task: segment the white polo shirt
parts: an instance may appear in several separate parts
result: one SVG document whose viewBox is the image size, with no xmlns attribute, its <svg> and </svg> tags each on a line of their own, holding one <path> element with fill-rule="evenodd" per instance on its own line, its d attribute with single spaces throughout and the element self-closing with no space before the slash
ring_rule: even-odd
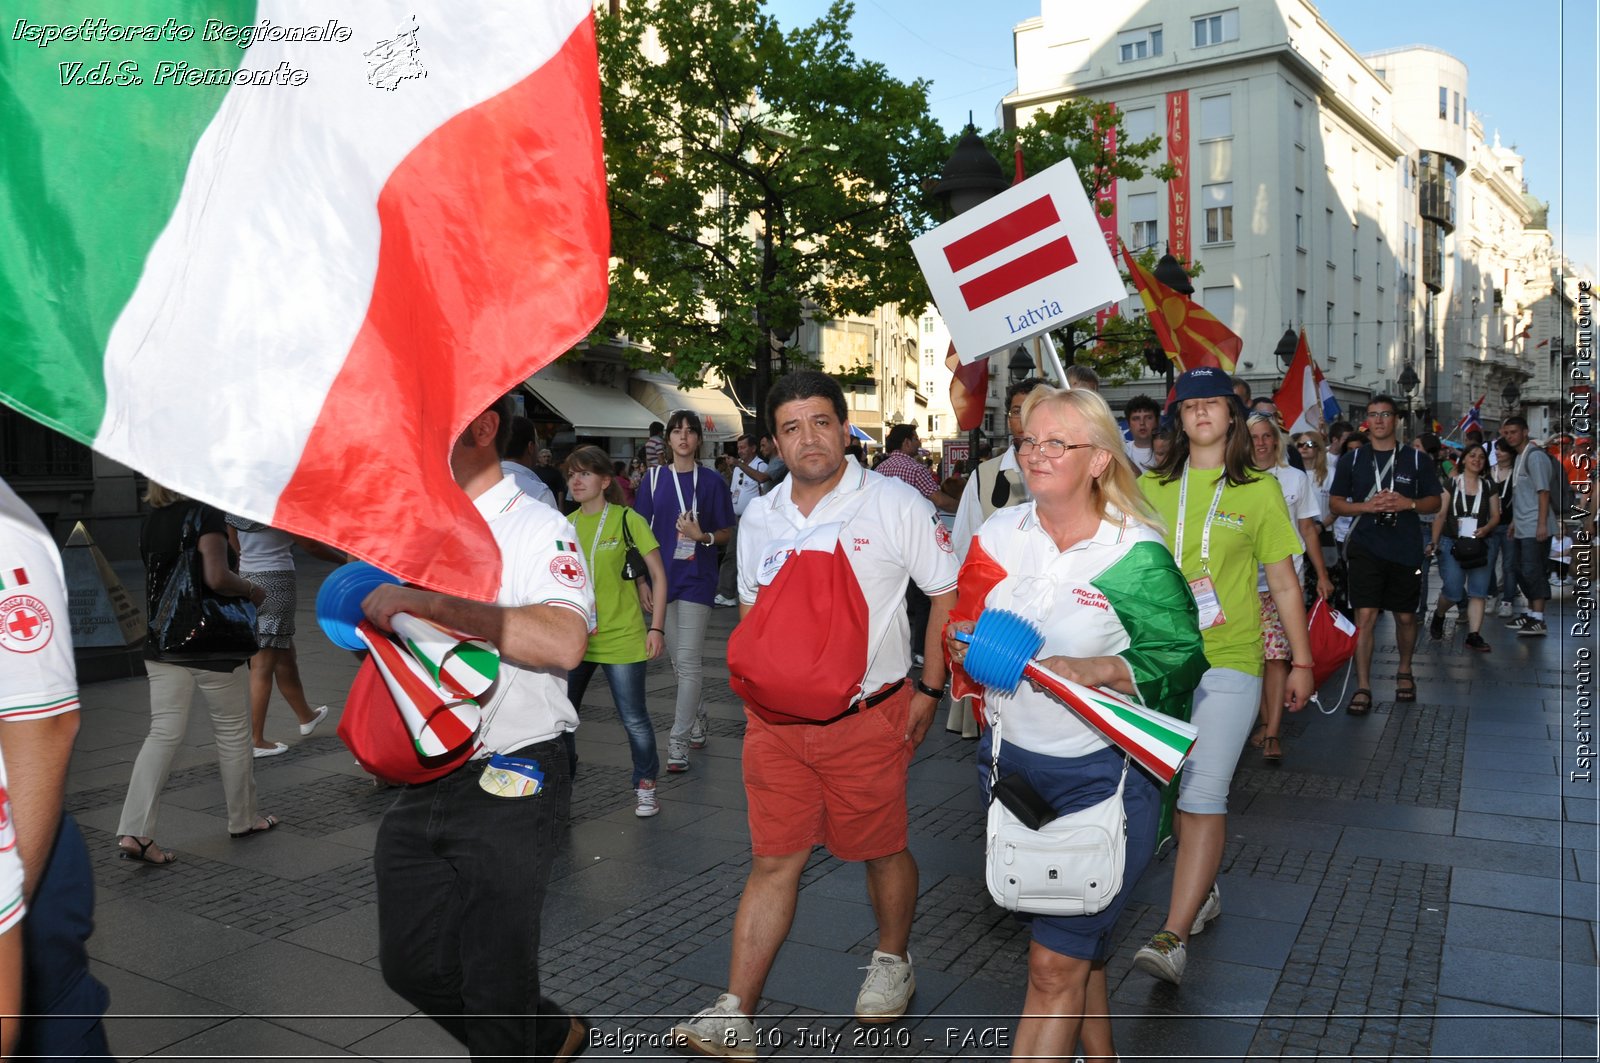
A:
<svg viewBox="0 0 1600 1063">
<path fill-rule="evenodd" d="M 583 618 L 589 632 L 596 628 L 594 591 L 573 524 L 550 507 L 538 502 L 519 489 L 509 474 L 473 502 L 488 524 L 502 555 L 502 574 L 496 604 L 507 608 L 535 604 L 569 608 Z M 577 729 L 579 717 L 567 697 L 567 671 L 560 669 L 538 669 L 522 666 L 502 657 L 499 676 L 484 701 L 479 741 L 487 753 L 507 752 Z"/>
<path fill-rule="evenodd" d="M 530 469 L 519 462 L 508 459 L 500 461 L 501 471 L 513 478 L 518 488 L 535 500 L 559 512 L 559 505 L 549 487 Z"/>
<path fill-rule="evenodd" d="M 730 486 L 733 509 L 736 516 L 742 517 L 751 502 L 761 495 L 761 484 L 746 473 L 743 469 L 736 466 L 733 472 Z M 756 471 L 764 474 L 767 470 L 767 464 L 758 457 L 754 457 L 747 464 Z"/>
<path fill-rule="evenodd" d="M 986 500 L 980 499 L 980 477 L 978 469 L 968 475 L 952 527 L 952 539 L 958 563 L 964 562 L 972 539 L 992 511 L 987 508 Z M 988 459 L 982 465 L 998 460 L 998 470 L 1007 475 L 1009 483 L 1022 485 L 1023 500 L 1031 498 L 1014 449 L 1009 443 L 998 459 Z"/>
<path fill-rule="evenodd" d="M 793 475 L 785 479 L 778 488 L 752 502 L 742 519 L 738 541 L 739 594 L 742 604 L 753 605 L 761 587 L 771 582 L 786 560 L 799 549 L 831 549 L 841 542 L 868 608 L 868 664 L 861 690 L 869 694 L 906 677 L 911 667 L 910 632 L 905 606 L 907 583 L 913 581 L 930 598 L 956 589 L 957 567 L 949 535 L 931 503 L 909 484 L 868 471 L 847 455 L 845 472 L 837 486 L 804 516 L 792 501 Z"/>
<path fill-rule="evenodd" d="M 4 482 L 0 480 L 0 720 L 28 720 L 56 715 L 78 709 L 78 692 L 63 567 L 60 554 L 36 515 Z"/>
</svg>

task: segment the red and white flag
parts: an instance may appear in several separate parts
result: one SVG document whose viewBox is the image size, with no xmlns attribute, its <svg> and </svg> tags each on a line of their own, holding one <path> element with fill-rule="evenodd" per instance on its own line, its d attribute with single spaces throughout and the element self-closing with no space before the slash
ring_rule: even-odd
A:
<svg viewBox="0 0 1600 1063">
<path fill-rule="evenodd" d="M 1282 384 L 1272 399 L 1283 424 L 1291 434 L 1307 431 L 1321 431 L 1325 425 L 1340 418 L 1340 408 L 1329 384 L 1310 355 L 1305 331 L 1301 329 L 1294 355 L 1289 364 Z"/>
<path fill-rule="evenodd" d="M 585 338 L 606 305 L 609 237 L 591 0 L 468 0 L 443 7 L 379 0 L 332 6 L 304 0 L 155 0 L 136 9 L 155 34 L 119 45 L 78 6 L 29 5 L 38 15 L 17 19 L 0 69 L 8 105 L 0 110 L 0 141 L 8 158 L 8 208 L 0 213 L 0 401 L 184 493 L 234 513 L 340 547 L 418 585 L 488 601 L 499 584 L 498 552 L 486 524 L 453 482 L 447 459 L 454 439 L 491 401 Z M 118 7 L 111 28 L 133 19 Z"/>
</svg>

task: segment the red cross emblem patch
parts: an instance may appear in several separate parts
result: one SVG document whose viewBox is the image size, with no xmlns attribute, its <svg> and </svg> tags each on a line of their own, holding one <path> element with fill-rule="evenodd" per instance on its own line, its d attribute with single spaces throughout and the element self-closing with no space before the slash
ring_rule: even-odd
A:
<svg viewBox="0 0 1600 1063">
<path fill-rule="evenodd" d="M 571 554 L 563 554 L 555 557 L 550 564 L 550 570 L 555 579 L 567 586 L 576 589 L 581 589 L 586 585 L 587 579 L 586 572 L 579 560 Z"/>
<path fill-rule="evenodd" d="M 42 649 L 50 642 L 53 632 L 53 618 L 42 601 L 29 595 L 17 595 L 0 602 L 0 646 L 12 652 L 32 653 Z"/>
</svg>

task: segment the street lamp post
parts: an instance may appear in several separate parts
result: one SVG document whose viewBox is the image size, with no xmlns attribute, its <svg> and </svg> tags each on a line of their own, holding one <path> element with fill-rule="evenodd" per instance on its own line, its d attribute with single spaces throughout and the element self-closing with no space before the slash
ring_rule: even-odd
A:
<svg viewBox="0 0 1600 1063">
<path fill-rule="evenodd" d="M 939 201 L 948 217 L 955 217 L 985 202 L 1010 186 L 997 160 L 982 139 L 974 125 L 969 120 L 952 154 L 944 166 L 941 177 L 927 186 L 930 193 Z M 981 437 L 981 428 L 976 426 L 969 433 L 969 468 L 975 468 Z"/>
<path fill-rule="evenodd" d="M 1413 408 L 1413 394 L 1419 383 L 1419 379 L 1412 365 L 1408 360 L 1404 365 L 1397 382 L 1405 398 L 1408 434 L 1413 434 L 1411 421 Z"/>
<path fill-rule="evenodd" d="M 1507 384 L 1501 394 L 1504 404 L 1505 416 L 1509 416 L 1514 413 L 1520 400 L 1520 391 L 1515 382 Z"/>
</svg>

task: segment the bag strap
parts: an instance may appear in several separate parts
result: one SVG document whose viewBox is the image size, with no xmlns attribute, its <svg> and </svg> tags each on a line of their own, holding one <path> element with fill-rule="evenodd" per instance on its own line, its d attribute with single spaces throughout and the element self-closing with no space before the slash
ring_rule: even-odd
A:
<svg viewBox="0 0 1600 1063">
<path fill-rule="evenodd" d="M 635 544 L 629 529 L 629 517 L 634 516 L 634 511 L 628 507 L 623 507 L 624 511 L 622 525 L 622 533 L 626 550 L 631 550 L 635 548 Z"/>
</svg>

